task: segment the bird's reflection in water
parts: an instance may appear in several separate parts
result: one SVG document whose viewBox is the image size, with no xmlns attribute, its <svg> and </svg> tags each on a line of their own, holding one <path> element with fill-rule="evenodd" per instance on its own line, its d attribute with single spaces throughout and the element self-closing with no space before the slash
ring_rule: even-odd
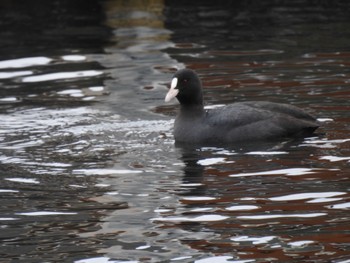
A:
<svg viewBox="0 0 350 263">
<path fill-rule="evenodd" d="M 291 153 L 304 139 L 290 139 L 292 140 L 280 141 L 256 142 L 246 142 L 238 144 L 226 146 L 207 146 L 176 143 L 176 147 L 179 151 L 184 165 L 183 171 L 184 173 L 183 182 L 184 190 L 179 192 L 181 196 L 206 196 L 211 193 L 219 196 L 218 189 L 213 189 L 218 185 L 234 183 L 228 176 L 221 176 L 232 174 L 238 172 L 245 172 L 250 169 L 261 170 L 268 170 L 279 169 L 279 163 L 271 160 L 286 158 L 281 156 L 290 156 Z M 312 154 L 313 149 L 308 148 L 303 154 L 308 156 Z M 218 182 L 220 180 L 225 182 Z M 213 177 L 210 179 L 207 177 Z"/>
<path fill-rule="evenodd" d="M 258 258 L 262 256 L 261 248 L 267 245 L 268 250 L 277 242 L 280 247 L 284 246 L 283 242 L 278 238 L 283 236 L 284 224 L 274 222 L 270 224 L 257 224 L 242 220 L 246 216 L 251 217 L 268 214 L 279 214 L 290 209 L 288 203 L 281 202 L 277 204 L 267 197 L 272 196 L 278 196 L 293 189 L 303 187 L 305 180 L 301 177 L 296 178 L 284 175 L 249 176 L 231 176 L 245 173 L 261 171 L 273 171 L 279 169 L 286 169 L 287 165 L 293 166 L 293 160 L 306 159 L 314 154 L 315 149 L 310 147 L 306 148 L 299 147 L 301 140 L 287 140 L 289 141 L 260 142 L 246 143 L 239 145 L 220 147 L 175 144 L 184 163 L 182 184 L 177 192 L 180 204 L 175 213 L 161 219 L 170 227 L 179 227 L 189 235 L 181 241 L 191 248 L 204 252 L 213 253 L 230 253 L 234 248 L 246 252 L 246 247 L 232 241 L 224 242 L 233 238 L 266 238 L 264 245 L 250 244 L 250 252 L 255 253 L 249 258 Z M 293 225 L 295 221 L 291 221 L 288 226 Z"/>
<path fill-rule="evenodd" d="M 198 162 L 201 158 L 202 153 L 200 148 L 192 147 L 181 147 L 177 145 L 181 152 L 182 156 L 182 160 L 185 165 L 183 169 L 184 170 L 183 185 L 188 186 L 189 191 L 184 192 L 180 195 L 191 195 L 200 196 L 205 194 L 205 187 L 202 181 L 203 180 L 204 170 L 205 167 Z"/>
</svg>

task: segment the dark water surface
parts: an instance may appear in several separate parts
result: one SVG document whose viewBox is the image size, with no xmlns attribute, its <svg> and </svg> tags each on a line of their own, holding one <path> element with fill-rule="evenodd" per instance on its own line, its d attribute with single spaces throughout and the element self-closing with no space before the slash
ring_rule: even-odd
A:
<svg viewBox="0 0 350 263">
<path fill-rule="evenodd" d="M 349 3 L 345 1 L 315 1 L 311 3 L 280 1 L 223 1 L 192 3 L 185 1 L 57 1 L 3 1 L 0 5 L 0 196 L 2 204 L 0 210 L 0 262 L 66 262 L 89 263 L 124 262 L 185 262 L 208 263 L 239 262 L 350 262 L 350 138 L 349 134 L 350 124 L 350 30 Z M 289 103 L 305 108 L 318 117 L 322 124 L 318 136 L 299 141 L 200 148 L 175 147 L 172 135 L 172 127 L 177 105 L 164 103 L 164 97 L 173 72 L 182 67 L 194 68 L 203 80 L 208 107 L 237 101 L 264 100 Z"/>
</svg>

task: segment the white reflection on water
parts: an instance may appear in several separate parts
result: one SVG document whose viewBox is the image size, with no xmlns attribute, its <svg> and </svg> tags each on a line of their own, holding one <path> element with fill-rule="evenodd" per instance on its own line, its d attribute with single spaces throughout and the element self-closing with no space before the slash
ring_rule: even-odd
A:
<svg viewBox="0 0 350 263">
<path fill-rule="evenodd" d="M 134 174 L 141 173 L 144 171 L 136 170 L 117 169 L 77 169 L 72 171 L 75 174 L 94 175 L 110 175 L 127 174 Z"/>
<path fill-rule="evenodd" d="M 86 60 L 86 56 L 80 55 L 66 55 L 62 56 L 62 59 L 66 61 L 82 61 Z"/>
<path fill-rule="evenodd" d="M 225 208 L 225 210 L 232 211 L 243 211 L 252 210 L 260 208 L 259 206 L 253 205 L 234 205 L 236 206 L 232 206 Z"/>
<path fill-rule="evenodd" d="M 306 199 L 323 198 L 336 196 L 340 195 L 344 195 L 347 193 L 345 192 L 318 192 L 313 193 L 306 193 L 292 194 L 276 197 L 274 197 L 268 198 L 272 201 L 285 201 L 302 200 Z"/>
<path fill-rule="evenodd" d="M 266 236 L 260 237 L 242 236 L 239 236 L 231 238 L 232 241 L 239 242 L 252 242 L 252 244 L 262 244 L 267 243 L 271 241 L 276 238 L 278 237 L 276 236 Z"/>
<path fill-rule="evenodd" d="M 226 161 L 226 158 L 208 158 L 204 159 L 197 161 L 197 163 L 203 166 L 207 166 L 215 164 L 226 163 L 231 163 L 234 161 Z"/>
<path fill-rule="evenodd" d="M 48 142 L 62 139 L 67 135 L 74 135 L 74 141 L 63 141 L 53 148 L 53 152 L 71 155 L 75 150 L 78 155 L 82 153 L 85 147 L 91 152 L 104 149 L 109 144 L 114 146 L 124 143 L 121 139 L 125 138 L 127 142 L 126 149 L 137 149 L 136 156 L 133 151 L 129 156 L 145 158 L 142 154 L 145 148 L 154 141 L 154 136 L 145 138 L 151 132 L 169 132 L 171 126 L 171 121 L 151 121 L 145 120 L 123 121 L 116 115 L 106 117 L 103 113 L 84 108 L 61 110 L 52 110 L 44 108 L 25 111 L 21 111 L 2 116 L 5 124 L 0 130 L 2 135 L 7 135 L 10 131 L 18 134 L 27 133 L 25 139 L 17 139 L 1 142 L 1 148 L 7 150 L 18 150 L 15 154 L 25 158 L 29 157 L 20 153 L 31 147 L 46 146 Z M 326 213 L 288 214 L 279 214 L 281 211 L 268 211 L 266 215 L 244 215 L 252 210 L 262 208 L 256 205 L 234 205 L 226 207 L 228 203 L 224 203 L 224 213 L 233 212 L 235 216 L 227 216 L 216 214 L 222 211 L 220 205 L 212 204 L 212 207 L 192 207 L 187 210 L 181 207 L 174 206 L 173 201 L 169 201 L 169 209 L 153 209 L 162 205 L 164 200 L 172 200 L 172 193 L 169 189 L 170 181 L 176 186 L 185 187 L 201 186 L 201 183 L 183 183 L 165 178 L 164 174 L 150 177 L 152 171 L 151 166 L 169 173 L 179 173 L 178 169 L 169 170 L 165 163 L 159 162 L 151 163 L 155 157 L 151 156 L 147 161 L 146 168 L 132 169 L 103 168 L 73 169 L 73 175 L 94 175 L 119 177 L 110 179 L 119 182 L 112 184 L 96 184 L 95 186 L 105 187 L 110 186 L 118 190 L 107 194 L 114 195 L 118 201 L 122 198 L 135 206 L 126 211 L 116 213 L 115 217 L 108 221 L 113 226 L 108 230 L 112 232 L 121 228 L 125 233 L 126 238 L 136 232 L 135 237 L 143 241 L 145 237 L 141 235 L 144 224 L 147 220 L 173 223 L 192 222 L 204 224 L 217 221 L 241 219 L 251 220 L 285 218 L 311 218 L 326 215 Z M 341 192 L 305 193 L 271 197 L 269 201 L 282 201 L 312 199 L 305 202 L 326 202 L 342 200 L 342 198 L 331 198 L 345 193 Z M 11 163 L 20 163 L 35 166 L 46 166 L 47 170 L 36 170 L 37 173 L 48 172 L 62 173 L 52 168 L 58 168 L 71 167 L 69 163 L 39 161 L 15 157 L 3 156 L 2 160 Z M 316 173 L 328 169 L 304 168 L 291 168 L 287 169 L 234 174 L 230 177 L 270 175 L 281 174 L 291 176 Z M 225 155 L 225 158 L 205 158 L 198 161 L 200 165 L 205 166 L 232 162 L 229 156 L 238 154 L 231 150 L 212 148 L 213 154 Z M 82 97 L 86 95 L 86 90 L 93 92 L 103 92 L 105 87 L 98 86 L 82 89 L 68 88 L 55 93 L 59 96 Z M 273 240 L 275 236 L 270 236 L 268 232 L 266 236 L 243 236 L 232 238 L 236 242 L 251 242 L 255 244 L 263 244 Z M 196 263 L 214 262 L 251 262 L 255 260 L 235 260 L 229 256 L 216 256 L 197 260 Z M 304 145 L 333 146 L 346 141 L 307 139 Z M 24 78 L 28 82 L 35 81 L 58 80 L 65 76 L 59 75 L 46 74 Z M 204 201 L 221 200 L 210 196 L 190 196 L 177 199 L 181 201 L 186 200 L 196 204 Z M 80 263 L 85 262 L 91 263 L 118 262 L 138 262 L 136 261 L 115 261 L 106 257 L 100 257 L 75 261 Z M 24 216 L 40 216 L 65 214 L 65 212 L 36 211 L 16 214 Z M 281 155 L 290 153 L 282 151 L 252 151 L 246 153 L 245 159 L 251 155 Z M 40 183 L 37 179 L 11 178 L 13 182 L 24 183 Z M 333 161 L 348 161 L 347 157 L 325 156 L 318 159 Z M 287 243 L 290 247 L 297 247 L 306 245 L 313 241 L 304 240 Z M 342 203 L 325 207 L 332 209 L 349 209 L 350 203 Z M 178 214 L 167 217 L 160 216 L 156 217 L 153 213 L 169 213 L 178 210 Z M 68 72 L 73 79 L 89 75 L 86 73 Z M 61 57 L 67 61 L 83 61 L 86 57 Z M 93 138 L 86 140 L 79 138 L 88 134 L 102 136 L 98 139 Z M 144 250 L 152 247 L 148 245 L 135 246 L 135 250 Z M 173 261 L 192 258 L 185 253 L 184 257 L 173 258 Z M 187 212 L 206 213 L 205 215 L 185 215 Z M 133 180 L 138 181 L 143 177 L 143 181 L 133 187 Z M 162 178 L 162 184 L 154 183 L 158 176 Z M 162 141 L 162 144 L 172 143 L 171 139 Z M 141 227 L 130 221 L 131 215 L 134 219 Z M 81 188 L 86 186 L 71 184 L 72 187 Z M 143 174 L 137 178 L 133 178 L 132 174 Z M 116 221 L 121 221 L 122 226 L 114 225 Z M 16 101 L 16 97 L 9 97 L 9 101 Z M 158 194 L 159 188 L 163 191 L 164 195 Z M 257 197 L 245 200 L 260 200 Z M 12 77 L 21 76 L 14 72 Z M 123 135 L 114 137 L 115 132 Z M 9 217 L 0 219 L 17 220 Z M 245 170 L 233 170 L 231 173 Z M 153 211 L 145 216 L 146 211 Z M 90 96 L 83 99 L 94 99 Z M 243 215 L 238 211 L 245 211 Z M 96 122 L 96 117 L 101 119 Z M 124 175 L 127 180 L 122 180 Z M 201 149 L 205 151 L 211 149 Z M 163 233 L 160 229 L 158 233 Z"/>
<path fill-rule="evenodd" d="M 34 212 L 27 212 L 15 213 L 16 215 L 31 216 L 43 216 L 60 215 L 74 215 L 78 213 L 74 212 L 65 212 L 49 211 L 38 211 Z"/>
<path fill-rule="evenodd" d="M 56 80 L 77 78 L 90 77 L 97 76 L 103 74 L 103 72 L 102 71 L 92 70 L 88 70 L 84 71 L 66 72 L 64 72 L 52 73 L 40 75 L 25 77 L 21 80 L 24 82 L 38 82 Z"/>
<path fill-rule="evenodd" d="M 327 207 L 331 209 L 350 209 L 350 202 L 346 202 L 348 203 L 343 203 L 327 206 Z"/>
<path fill-rule="evenodd" d="M 151 248 L 151 246 L 149 245 L 145 245 L 141 246 L 134 248 L 137 250 L 142 250 Z"/>
<path fill-rule="evenodd" d="M 172 261 L 178 261 L 192 258 L 192 256 L 180 256 L 182 257 L 178 257 L 170 259 Z"/>
<path fill-rule="evenodd" d="M 24 166 L 36 174 L 59 174 L 63 172 L 72 172 L 70 160 L 75 157 L 97 155 L 106 152 L 112 154 L 120 149 L 145 149 L 146 144 L 153 148 L 153 143 L 172 143 L 171 139 L 165 139 L 159 135 L 168 133 L 173 122 L 161 120 L 138 120 L 132 121 L 124 120 L 118 115 L 109 112 L 86 107 L 54 109 L 42 107 L 20 110 L 0 115 L 2 122 L 0 129 L 0 162 L 4 164 L 14 164 Z M 147 171 L 143 169 L 126 169 L 122 167 L 98 168 L 91 166 L 91 168 L 81 167 L 75 167 L 72 173 L 82 175 L 102 175 L 139 174 Z M 100 86 L 92 86 L 90 90 L 94 92 L 99 92 L 105 88 Z M 51 149 L 47 151 L 43 154 L 44 149 Z M 155 148 L 153 153 L 159 150 Z M 123 143 L 127 139 L 127 143 Z"/>
<path fill-rule="evenodd" d="M 346 157 L 330 156 L 325 156 L 318 158 L 322 160 L 327 160 L 331 162 L 346 161 L 350 161 L 350 157 Z"/>
<path fill-rule="evenodd" d="M 339 144 L 341 144 L 350 141 L 350 139 L 335 139 L 331 140 L 325 139 L 312 138 L 308 138 L 301 144 L 298 146 L 303 146 L 320 148 L 329 149 L 337 148 Z"/>
<path fill-rule="evenodd" d="M 215 197 L 201 196 L 189 196 L 187 197 L 183 197 L 182 200 L 195 201 L 206 201 L 213 200 L 217 199 Z"/>
<path fill-rule="evenodd" d="M 257 215 L 253 215 L 237 216 L 238 219 L 251 220 L 262 220 L 269 219 L 288 218 L 310 218 L 324 216 L 328 214 L 326 213 L 307 213 L 303 214 L 273 214 Z"/>
<path fill-rule="evenodd" d="M 0 69 L 11 68 L 21 68 L 35 66 L 40 65 L 44 65 L 49 64 L 52 60 L 51 58 L 45 57 L 29 57 L 27 58 L 21 58 L 17 59 L 7 60 L 0 61 Z"/>
<path fill-rule="evenodd" d="M 57 94 L 64 95 L 69 95 L 73 97 L 82 97 L 84 96 L 81 89 L 69 89 L 65 90 L 57 92 Z"/>
<path fill-rule="evenodd" d="M 232 177 L 243 177 L 252 176 L 271 175 L 281 175 L 294 176 L 298 176 L 302 175 L 311 174 L 315 173 L 317 169 L 305 168 L 286 168 L 288 169 L 283 169 L 275 170 L 260 172 L 249 173 L 245 173 L 233 174 L 229 176 Z"/>
<path fill-rule="evenodd" d="M 5 98 L 0 98 L 0 101 L 3 102 L 15 102 L 19 100 L 17 97 L 3 97 Z"/>
<path fill-rule="evenodd" d="M 107 257 L 96 257 L 92 258 L 83 259 L 79 260 L 73 262 L 75 263 L 137 263 L 140 261 L 127 261 L 113 260 Z"/>
<path fill-rule="evenodd" d="M 211 257 L 198 260 L 194 261 L 194 263 L 244 263 L 253 262 L 256 260 L 233 260 L 233 257 L 229 256 L 213 256 L 215 257 Z"/>
<path fill-rule="evenodd" d="M 307 203 L 320 203 L 333 202 L 338 201 L 344 199 L 342 198 L 330 198 L 327 197 L 323 198 L 317 198 L 307 201 Z"/>
<path fill-rule="evenodd" d="M 20 191 L 16 190 L 2 189 L 0 189 L 0 193 L 17 193 Z"/>
<path fill-rule="evenodd" d="M 230 218 L 227 216 L 223 216 L 214 214 L 210 214 L 208 215 L 204 215 L 193 217 L 164 217 L 152 218 L 149 220 L 153 221 L 172 222 L 207 222 L 220 221 Z"/>
<path fill-rule="evenodd" d="M 30 178 L 5 178 L 5 180 L 13 182 L 21 183 L 32 184 L 37 184 L 41 183 L 36 179 Z"/>
<path fill-rule="evenodd" d="M 290 242 L 287 244 L 293 247 L 299 247 L 314 243 L 316 241 L 308 240 L 303 240 L 299 241 Z"/>
<path fill-rule="evenodd" d="M 0 129 L 0 134 L 13 134 L 17 132 L 22 133 L 26 132 L 34 134 L 42 133 L 46 133 L 49 128 L 56 127 L 73 126 L 79 122 L 92 120 L 94 115 L 98 115 L 102 112 L 87 107 L 83 107 L 60 109 L 51 109 L 41 107 L 35 108 L 22 110 L 18 110 L 12 113 L 2 114 L 0 115 L 2 122 Z M 31 141 L 36 140 L 35 138 L 24 138 L 23 140 Z"/>
<path fill-rule="evenodd" d="M 288 154 L 288 152 L 282 151 L 253 151 L 251 152 L 247 152 L 246 155 L 277 155 Z"/>
<path fill-rule="evenodd" d="M 346 260 L 348 259 L 344 260 L 342 260 L 335 263 L 350 263 L 350 259 Z"/>
<path fill-rule="evenodd" d="M 33 71 L 14 71 L 12 72 L 0 72 L 0 79 L 5 79 L 14 78 L 16 77 L 29 75 L 33 74 Z"/>
</svg>

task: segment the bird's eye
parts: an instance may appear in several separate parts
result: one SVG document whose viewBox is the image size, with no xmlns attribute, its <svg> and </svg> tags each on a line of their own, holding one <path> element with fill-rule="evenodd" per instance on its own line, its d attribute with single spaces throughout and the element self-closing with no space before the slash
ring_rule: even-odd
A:
<svg viewBox="0 0 350 263">
<path fill-rule="evenodd" d="M 183 82 L 186 83 L 188 82 L 188 79 L 183 79 Z"/>
</svg>

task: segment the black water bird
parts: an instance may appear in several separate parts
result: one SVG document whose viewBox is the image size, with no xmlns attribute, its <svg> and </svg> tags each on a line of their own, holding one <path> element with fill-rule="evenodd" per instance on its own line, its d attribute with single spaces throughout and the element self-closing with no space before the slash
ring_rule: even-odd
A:
<svg viewBox="0 0 350 263">
<path fill-rule="evenodd" d="M 300 108 L 288 104 L 260 101 L 238 102 L 221 107 L 208 110 L 204 108 L 203 99 L 202 87 L 200 79 L 194 71 L 189 69 L 181 69 L 175 73 L 171 82 L 171 86 L 164 100 L 168 102 L 176 97 L 180 104 L 180 110 L 176 118 L 174 126 L 174 135 L 176 143 L 199 144 L 230 144 L 241 142 L 261 141 L 276 140 L 284 138 L 300 138 L 310 136 L 319 126 L 315 118 Z"/>
</svg>

